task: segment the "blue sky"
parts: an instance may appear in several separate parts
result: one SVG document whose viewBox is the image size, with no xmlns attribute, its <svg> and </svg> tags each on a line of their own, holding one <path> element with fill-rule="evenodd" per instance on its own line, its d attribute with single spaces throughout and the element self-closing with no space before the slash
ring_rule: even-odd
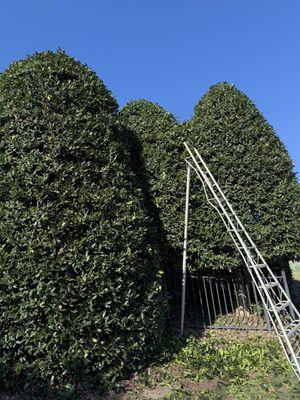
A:
<svg viewBox="0 0 300 400">
<path fill-rule="evenodd" d="M 0 48 L 0 72 L 12 62 L 34 52 L 61 47 L 74 57 L 88 64 L 100 76 L 122 106 L 131 99 L 145 98 L 157 102 L 182 120 L 189 119 L 197 102 L 212 84 L 226 80 L 234 84 L 251 98 L 273 126 L 286 146 L 294 162 L 296 171 L 300 171 L 300 0 L 109 0 L 28 0 L 24 1 L 6 0 L 1 3 Z"/>
</svg>

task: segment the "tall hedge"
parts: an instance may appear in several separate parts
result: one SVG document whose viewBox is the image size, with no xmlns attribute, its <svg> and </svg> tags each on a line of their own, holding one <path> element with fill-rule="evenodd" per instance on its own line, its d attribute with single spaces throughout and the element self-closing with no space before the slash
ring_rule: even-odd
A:
<svg viewBox="0 0 300 400">
<path fill-rule="evenodd" d="M 291 160 L 284 146 L 272 128 L 249 98 L 234 86 L 225 82 L 212 86 L 196 106 L 193 118 L 187 125 L 187 136 L 189 141 L 198 148 L 246 227 L 263 254 L 274 268 L 286 267 L 288 262 L 300 254 L 300 216 L 299 191 Z M 218 215 L 204 201 L 203 191 L 199 191 L 197 195 L 194 191 L 192 202 L 190 235 L 191 263 L 195 268 L 232 269 L 242 264 L 229 236 L 224 230 Z"/>
<path fill-rule="evenodd" d="M 99 78 L 86 66 L 59 51 L 40 53 L 13 64 L 1 75 L 0 86 L 0 363 L 6 379 L 64 385 L 90 380 L 108 386 L 133 369 L 139 368 L 156 348 L 161 333 L 161 305 L 159 261 L 151 225 L 145 209 L 144 198 L 129 164 L 128 153 L 120 139 L 122 133 L 116 124 L 117 103 Z"/>
<path fill-rule="evenodd" d="M 157 232 L 160 238 L 162 252 L 165 256 L 166 263 L 165 267 L 176 268 L 180 266 L 181 258 L 183 235 L 185 181 L 185 166 L 183 149 L 180 132 L 180 126 L 173 115 L 165 110 L 159 105 L 146 100 L 130 101 L 121 111 L 119 117 L 120 121 L 128 129 L 128 136 L 131 140 L 132 156 L 136 170 L 144 187 L 157 228 Z"/>
</svg>

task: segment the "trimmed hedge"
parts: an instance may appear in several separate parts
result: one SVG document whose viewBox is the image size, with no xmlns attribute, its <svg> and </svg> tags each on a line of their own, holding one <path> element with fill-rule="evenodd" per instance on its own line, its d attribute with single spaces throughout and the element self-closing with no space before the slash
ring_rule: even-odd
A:
<svg viewBox="0 0 300 400">
<path fill-rule="evenodd" d="M 146 188 L 156 222 L 157 230 L 160 234 L 161 247 L 165 254 L 166 266 L 180 267 L 181 259 L 185 192 L 185 172 L 182 136 L 197 147 L 211 168 L 238 214 L 266 258 L 274 268 L 286 268 L 289 272 L 288 261 L 299 255 L 299 190 L 289 155 L 273 130 L 250 100 L 232 85 L 222 83 L 212 87 L 195 108 L 195 113 L 192 120 L 180 126 L 172 115 L 156 104 L 145 100 L 132 101 L 121 110 L 119 118 L 129 131 L 128 135 L 132 140 L 132 156 L 137 171 L 142 171 L 140 178 Z M 217 213 L 207 204 L 201 184 L 194 176 L 191 185 L 190 213 L 188 239 L 189 244 L 189 267 L 193 270 L 225 271 L 238 269 L 243 263 Z"/>
<path fill-rule="evenodd" d="M 263 254 L 274 268 L 288 267 L 288 261 L 300 255 L 300 224 L 299 189 L 290 158 L 285 148 L 272 128 L 249 99 L 234 86 L 224 82 L 211 87 L 196 106 L 193 118 L 187 125 L 189 141 L 198 148 L 239 216 Z M 193 194 L 189 238 L 191 257 L 190 263 L 194 268 L 231 269 L 241 265 L 241 261 L 230 237 L 225 231 L 219 217 L 214 210 L 204 202 L 203 190 Z"/>
<path fill-rule="evenodd" d="M 180 267 L 182 250 L 185 194 L 185 166 L 182 142 L 180 136 L 180 126 L 173 115 L 156 104 L 146 100 L 130 101 L 121 111 L 119 117 L 122 124 L 127 128 L 129 141 L 131 145 L 132 157 L 135 169 L 139 175 L 149 202 L 153 217 L 156 222 L 157 232 L 160 238 L 161 250 L 164 255 L 165 267 Z"/>
<path fill-rule="evenodd" d="M 86 66 L 58 51 L 40 53 L 13 64 L 1 75 L 0 84 L 0 325 L 0 363 L 6 379 L 63 386 L 91 381 L 108 387 L 121 377 L 145 364 L 151 352 L 155 351 L 160 337 L 162 312 L 159 259 L 150 220 L 146 212 L 143 194 L 130 167 L 128 152 L 120 140 L 122 133 L 116 124 L 117 104 L 100 79 Z"/>
</svg>

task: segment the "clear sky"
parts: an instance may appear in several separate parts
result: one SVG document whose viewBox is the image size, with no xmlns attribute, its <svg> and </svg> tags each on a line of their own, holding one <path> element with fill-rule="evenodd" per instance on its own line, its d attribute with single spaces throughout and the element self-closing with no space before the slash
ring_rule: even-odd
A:
<svg viewBox="0 0 300 400">
<path fill-rule="evenodd" d="M 273 126 L 286 146 L 294 162 L 296 171 L 300 171 L 300 0 L 100 0 L 3 0 L 1 4 L 0 45 L 0 72 L 12 62 L 34 52 L 61 47 L 72 56 L 89 65 L 100 76 L 122 106 L 131 99 L 145 98 L 157 102 L 183 121 L 191 117 L 195 105 L 211 84 L 226 80 L 233 83 L 250 97 Z"/>
</svg>

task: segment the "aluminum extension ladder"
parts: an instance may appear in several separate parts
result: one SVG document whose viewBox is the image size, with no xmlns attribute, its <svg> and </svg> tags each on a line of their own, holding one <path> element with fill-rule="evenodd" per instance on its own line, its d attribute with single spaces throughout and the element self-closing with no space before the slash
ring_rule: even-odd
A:
<svg viewBox="0 0 300 400">
<path fill-rule="evenodd" d="M 195 171 L 202 184 L 208 202 L 219 214 L 243 259 L 250 274 L 254 284 L 260 295 L 263 304 L 267 312 L 275 332 L 283 348 L 284 352 L 296 375 L 300 381 L 300 314 L 288 295 L 279 282 L 249 235 L 204 161 L 195 147 L 190 146 L 187 142 L 183 142 L 189 156 L 186 160 L 187 164 L 187 179 L 185 225 L 184 240 L 183 263 L 183 280 L 181 322 L 181 334 L 183 331 L 184 323 L 186 276 L 187 242 L 189 198 L 190 184 L 190 176 L 191 170 Z"/>
</svg>

